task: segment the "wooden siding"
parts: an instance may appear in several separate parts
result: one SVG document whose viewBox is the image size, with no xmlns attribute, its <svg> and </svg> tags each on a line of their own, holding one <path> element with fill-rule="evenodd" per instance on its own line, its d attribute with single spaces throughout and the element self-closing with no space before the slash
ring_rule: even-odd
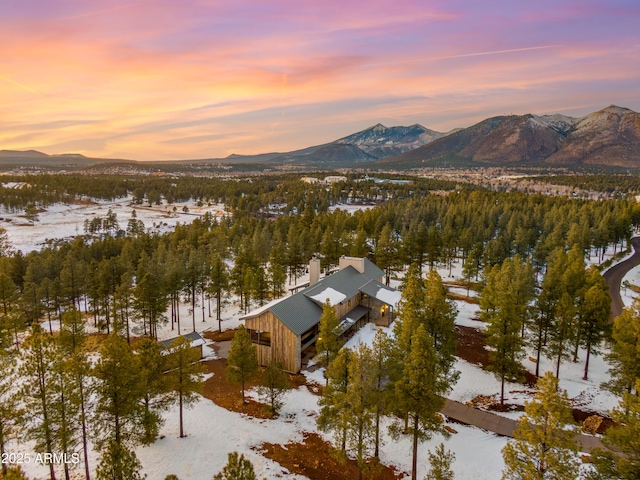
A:
<svg viewBox="0 0 640 480">
<path fill-rule="evenodd" d="M 282 364 L 284 370 L 290 372 L 295 373 L 299 372 L 301 365 L 301 352 L 300 337 L 298 336 L 288 328 L 271 312 L 267 310 L 256 317 L 247 319 L 245 321 L 247 329 L 265 331 L 271 333 L 271 346 L 260 345 L 256 345 L 259 365 L 267 366 L 274 359 Z"/>
<path fill-rule="evenodd" d="M 339 319 L 341 318 L 354 308 L 360 304 L 362 293 L 357 293 L 354 297 L 337 304 L 334 306 L 336 315 Z"/>
</svg>

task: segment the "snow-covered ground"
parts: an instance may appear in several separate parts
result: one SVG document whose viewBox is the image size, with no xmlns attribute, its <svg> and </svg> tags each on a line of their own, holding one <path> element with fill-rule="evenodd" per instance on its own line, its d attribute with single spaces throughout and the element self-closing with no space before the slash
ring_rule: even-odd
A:
<svg viewBox="0 0 640 480">
<path fill-rule="evenodd" d="M 149 480 L 162 480 L 167 474 L 176 473 L 180 479 L 205 480 L 223 468 L 229 452 L 238 451 L 253 462 L 258 478 L 304 479 L 305 477 L 288 473 L 283 467 L 261 455 L 256 447 L 265 442 L 281 444 L 300 441 L 304 432 L 317 432 L 315 421 L 319 411 L 318 398 L 304 386 L 286 394 L 281 415 L 275 420 L 256 419 L 221 408 L 202 396 L 195 405 L 185 411 L 186 438 L 179 438 L 178 408 L 174 407 L 164 415 L 165 423 L 160 432 L 163 437 L 150 446 L 137 448 L 136 452 Z M 428 468 L 427 451 L 442 442 L 457 456 L 453 466 L 457 479 L 498 480 L 504 465 L 501 453 L 507 439 L 474 427 L 452 424 L 457 433 L 446 439 L 439 435 L 419 444 L 418 478 L 423 478 Z M 125 226 L 133 207 L 124 202 L 118 205 L 98 205 L 57 210 L 57 205 L 41 216 L 41 224 L 34 227 L 18 225 L 23 219 L 3 223 L 16 249 L 37 248 L 39 240 L 34 240 L 54 231 L 61 237 L 75 234 L 75 224 L 81 231 L 84 219 L 97 215 L 105 215 L 109 206 L 117 213 L 121 227 Z M 588 382 L 582 380 L 584 352 L 580 352 L 580 363 L 563 362 L 560 373 L 560 384 L 580 408 L 604 413 L 617 405 L 618 399 L 599 387 L 608 377 L 608 366 L 601 356 L 592 356 Z M 478 395 L 497 395 L 501 385 L 493 375 L 459 358 L 454 367 L 462 374 L 448 397 L 465 403 Z M 384 444 L 381 449 L 381 461 L 407 472 L 411 465 L 411 442 L 408 437 L 393 441 L 388 434 L 389 419 L 384 419 L 382 428 Z M 457 324 L 482 329 L 486 328 L 485 324 L 477 320 L 478 306 L 457 299 Z M 224 303 L 222 329 L 234 329 L 241 323 L 239 317 L 243 314 L 233 297 Z M 145 217 L 144 209 L 135 206 L 139 218 L 149 225 L 162 221 L 184 222 L 193 217 L 165 217 L 168 208 L 164 206 Z M 532 392 L 524 385 L 511 383 L 506 386 L 508 404 L 521 404 L 530 399 Z M 209 317 L 207 304 L 203 322 L 202 305 L 196 307 L 196 331 L 217 330 L 218 326 L 215 316 Z M 370 344 L 378 327 L 367 325 L 349 340 L 347 347 L 352 348 L 361 342 Z M 181 304 L 180 309 L 182 333 L 190 332 L 193 328 L 191 305 Z M 455 263 L 450 276 L 448 267 L 438 268 L 444 282 L 461 279 L 461 263 Z M 24 465 L 29 476 L 39 479 L 47 478 L 49 472 L 43 465 Z M 178 334 L 168 323 L 159 328 L 158 337 L 163 340 Z M 324 384 L 323 370 L 306 373 L 309 380 Z M 553 362 L 543 357 L 540 371 L 553 370 Z M 22 444 L 13 452 L 34 452 L 31 444 Z M 530 371 L 534 372 L 535 366 L 526 356 L 522 363 Z M 97 455 L 94 451 L 90 459 L 94 469 L 97 464 Z M 466 289 L 452 287 L 456 293 L 466 295 Z M 52 216 L 48 228 L 43 226 L 48 213 Z M 209 344 L 204 353 L 211 358 L 213 352 Z M 522 413 L 508 412 L 503 415 L 515 418 Z M 21 237 L 18 233 L 21 229 L 31 234 Z M 301 284 L 308 279 L 308 274 L 297 280 Z M 640 267 L 632 274 L 640 278 Z M 321 434 L 325 439 L 330 440 L 330 434 Z M 394 279 L 392 287 L 400 283 Z"/>
<path fill-rule="evenodd" d="M 20 250 L 24 253 L 41 248 L 47 239 L 68 239 L 84 233 L 84 220 L 91 220 L 97 216 L 104 218 L 110 208 L 116 214 L 120 229 L 125 229 L 134 209 L 138 220 L 143 221 L 145 228 L 161 232 L 171 231 L 177 223 L 190 223 L 196 218 L 209 211 L 214 217 L 221 217 L 224 213 L 224 206 L 220 204 L 198 207 L 194 201 L 150 206 L 137 205 L 132 202 L 132 198 L 128 197 L 115 202 L 101 201 L 95 200 L 87 203 L 69 204 L 55 204 L 47 207 L 46 211 L 39 213 L 39 220 L 33 226 L 22 216 L 22 212 L 13 212 L 1 211 L 0 216 L 0 226 L 6 229 L 10 243 L 15 249 Z M 182 210 L 187 206 L 188 212 Z"/>
</svg>

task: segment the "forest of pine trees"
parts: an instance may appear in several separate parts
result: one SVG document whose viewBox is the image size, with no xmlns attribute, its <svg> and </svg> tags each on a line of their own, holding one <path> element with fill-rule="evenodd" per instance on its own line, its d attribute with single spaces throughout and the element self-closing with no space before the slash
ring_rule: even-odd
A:
<svg viewBox="0 0 640 480">
<path fill-rule="evenodd" d="M 489 323 L 487 342 L 492 346 L 493 372 L 502 383 L 519 377 L 519 362 L 526 344 L 556 360 L 556 378 L 562 362 L 575 359 L 579 347 L 596 354 L 604 338 L 612 338 L 613 391 L 625 395 L 626 416 L 636 408 L 628 394 L 637 394 L 638 362 L 630 346 L 638 337 L 639 306 L 627 310 L 609 333 L 608 291 L 597 268 L 586 268 L 585 259 L 601 260 L 608 249 L 621 250 L 640 223 L 640 206 L 627 199 L 593 201 L 489 191 L 439 181 L 415 179 L 412 184 L 380 186 L 352 179 L 322 188 L 305 185 L 292 176 L 258 178 L 240 182 L 233 180 L 50 176 L 13 177 L 32 186 L 18 190 L 0 189 L 0 201 L 7 210 L 24 210 L 29 204 L 41 207 L 90 195 L 106 200 L 131 195 L 138 204 L 192 199 L 204 202 L 225 202 L 227 214 L 218 220 L 206 215 L 165 234 L 147 231 L 133 218 L 124 230 L 108 216 L 96 228 L 69 240 L 51 241 L 39 251 L 24 254 L 11 248 L 0 234 L 0 365 L 5 373 L 0 380 L 0 449 L 16 436 L 34 441 L 43 452 L 83 451 L 82 467 L 89 479 L 87 442 L 91 439 L 102 455 L 96 478 L 137 478 L 140 466 L 133 449 L 156 440 L 164 412 L 172 403 L 187 404 L 198 389 L 187 366 L 191 363 L 178 343 L 170 356 L 160 356 L 155 346 L 159 327 L 170 324 L 178 335 L 196 330 L 198 321 L 210 314 L 221 322 L 221 306 L 234 295 L 245 312 L 286 292 L 287 271 L 294 283 L 313 255 L 320 255 L 324 266 L 336 265 L 340 255 L 367 255 L 385 271 L 386 282 L 404 272 L 402 309 L 395 325 L 396 342 L 380 336 L 372 346 L 349 353 L 326 344 L 327 381 L 319 427 L 334 432 L 341 451 L 363 466 L 368 458 L 380 456 L 380 416 L 393 415 L 397 420 L 394 433 L 412 436 L 414 473 L 419 441 L 440 428 L 438 410 L 457 377 L 453 370 L 455 343 L 453 323 L 456 313 L 433 266 L 464 262 L 467 281 L 480 281 L 482 318 Z M 328 207 L 349 201 L 378 203 L 377 207 L 348 214 Z M 86 328 L 90 326 L 107 337 L 99 345 L 87 341 Z M 180 318 L 179 303 L 189 304 L 190 316 Z M 51 465 L 51 478 L 70 476 Z M 54 334 L 53 322 L 63 325 L 59 334 Z M 448 469 L 444 452 L 440 452 L 444 470 Z M 587 355 L 583 377 L 589 376 Z M 277 411 L 277 397 L 273 397 L 272 408 Z"/>
</svg>

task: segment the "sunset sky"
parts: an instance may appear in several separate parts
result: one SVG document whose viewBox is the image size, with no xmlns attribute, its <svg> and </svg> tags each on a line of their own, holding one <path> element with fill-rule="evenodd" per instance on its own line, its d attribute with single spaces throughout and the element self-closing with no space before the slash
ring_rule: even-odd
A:
<svg viewBox="0 0 640 480">
<path fill-rule="evenodd" d="M 48 153 L 80 153 L 90 156 L 147 160 L 224 157 L 232 153 L 247 154 L 292 150 L 331 141 L 380 122 L 388 126 L 418 124 L 440 131 L 469 126 L 487 117 L 506 114 L 557 113 L 580 116 L 613 104 L 640 111 L 640 2 L 636 0 L 437 1 L 323 0 L 141 0 L 3 0 L 0 4 L 0 149 L 34 149 Z"/>
</svg>

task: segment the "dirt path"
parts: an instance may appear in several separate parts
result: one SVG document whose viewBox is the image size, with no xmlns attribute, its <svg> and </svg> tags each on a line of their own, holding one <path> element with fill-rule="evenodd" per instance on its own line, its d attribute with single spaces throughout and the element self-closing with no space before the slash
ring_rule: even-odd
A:
<svg viewBox="0 0 640 480">
<path fill-rule="evenodd" d="M 609 292 L 612 299 L 611 310 L 611 321 L 621 314 L 624 306 L 620 293 L 621 283 L 627 272 L 640 263 L 640 237 L 635 237 L 630 240 L 634 249 L 634 254 L 627 259 L 609 268 L 603 275 L 609 287 Z"/>
</svg>

